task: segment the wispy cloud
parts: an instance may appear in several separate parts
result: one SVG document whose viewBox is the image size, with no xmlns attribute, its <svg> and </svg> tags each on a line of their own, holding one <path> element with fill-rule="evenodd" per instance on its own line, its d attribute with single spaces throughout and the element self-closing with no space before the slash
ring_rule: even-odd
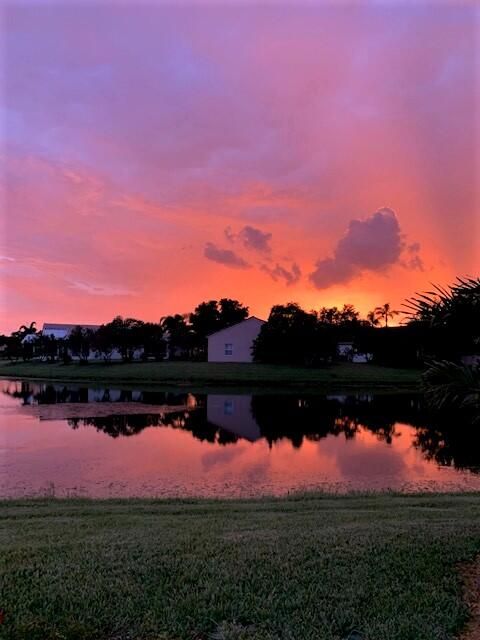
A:
<svg viewBox="0 0 480 640">
<path fill-rule="evenodd" d="M 107 297 L 124 296 L 132 296 L 137 294 L 133 291 L 126 288 L 113 285 L 93 283 L 78 281 L 70 281 L 69 284 L 70 287 L 94 296 L 103 296 Z"/>
<path fill-rule="evenodd" d="M 266 272 L 272 279 L 276 281 L 283 280 L 287 286 L 291 286 L 299 281 L 301 277 L 301 271 L 299 266 L 295 263 L 292 264 L 290 270 L 289 270 L 277 263 L 274 269 L 268 266 L 263 264 L 261 267 L 262 271 Z"/>
</svg>

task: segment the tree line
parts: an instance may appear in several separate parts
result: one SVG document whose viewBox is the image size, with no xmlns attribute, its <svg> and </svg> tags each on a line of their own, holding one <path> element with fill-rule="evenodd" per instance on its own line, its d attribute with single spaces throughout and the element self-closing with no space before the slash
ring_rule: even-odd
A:
<svg viewBox="0 0 480 640">
<path fill-rule="evenodd" d="M 115 353 L 123 362 L 129 362 L 136 358 L 160 360 L 169 359 L 205 360 L 207 353 L 207 338 L 209 334 L 248 318 L 249 309 L 238 301 L 228 298 L 200 303 L 190 314 L 178 314 L 162 317 L 158 323 L 144 321 L 134 318 L 115 317 L 111 322 L 103 324 L 97 329 L 79 326 L 74 327 L 65 339 L 59 339 L 38 330 L 35 322 L 22 326 L 9 336 L 0 335 L 0 349 L 4 356 L 12 360 L 29 360 L 37 356 L 49 362 L 59 361 L 68 362 L 72 356 L 85 363 L 94 355 L 108 363 Z"/>
<path fill-rule="evenodd" d="M 312 366 L 319 366 L 333 361 L 338 355 L 339 342 L 351 344 L 354 351 L 370 354 L 376 363 L 397 366 L 419 366 L 432 359 L 458 362 L 461 356 L 480 353 L 480 278 L 460 278 L 450 287 L 433 286 L 431 290 L 416 295 L 406 301 L 402 311 L 394 309 L 387 303 L 374 309 L 363 318 L 353 305 L 347 303 L 342 307 L 322 307 L 317 311 L 306 311 L 294 301 L 283 305 L 274 305 L 253 346 L 254 360 L 258 362 Z M 34 355 L 49 361 L 62 360 L 66 362 L 73 356 L 86 363 L 93 352 L 99 359 L 110 361 L 114 352 L 126 363 L 135 358 L 162 360 L 207 360 L 207 335 L 246 319 L 250 309 L 237 300 L 223 298 L 200 303 L 191 313 L 165 316 L 156 323 L 118 316 L 95 330 L 79 326 L 73 329 L 65 340 L 59 340 L 38 331 L 34 321 L 8 336 L 0 336 L 0 348 L 5 358 L 30 360 Z M 391 326 L 391 321 L 401 314 L 400 326 Z"/>
<path fill-rule="evenodd" d="M 332 361 L 338 353 L 338 344 L 342 341 L 352 343 L 354 351 L 371 354 L 372 360 L 380 364 L 396 366 L 422 366 L 426 361 L 441 360 L 457 362 L 463 357 L 480 353 L 480 278 L 459 278 L 451 287 L 432 287 L 431 291 L 418 294 L 406 300 L 403 311 L 393 310 L 389 304 L 378 307 L 363 320 L 352 305 L 344 305 L 343 309 L 323 308 L 318 311 L 305 311 L 297 304 L 277 305 L 272 308 L 268 321 L 262 328 L 254 347 L 254 356 L 257 361 L 264 362 L 306 365 L 320 364 Z M 389 320 L 402 313 L 402 322 L 400 326 L 389 326 Z"/>
</svg>

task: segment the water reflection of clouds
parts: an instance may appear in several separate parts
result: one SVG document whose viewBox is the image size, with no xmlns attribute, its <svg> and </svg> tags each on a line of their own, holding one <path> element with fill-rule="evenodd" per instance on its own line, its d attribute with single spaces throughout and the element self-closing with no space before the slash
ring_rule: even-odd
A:
<svg viewBox="0 0 480 640">
<path fill-rule="evenodd" d="M 220 467 L 224 465 L 231 464 L 234 460 L 243 455 L 245 451 L 245 447 L 239 444 L 234 447 L 218 449 L 203 454 L 201 458 L 201 463 L 204 470 L 207 471 L 211 470 L 215 467 Z"/>
<path fill-rule="evenodd" d="M 412 446 L 414 430 L 409 426 L 398 423 L 395 426 L 395 438 L 387 445 L 384 440 L 378 438 L 378 434 L 371 433 L 366 429 L 361 429 L 355 438 L 346 442 L 339 441 L 337 437 L 331 436 L 317 443 L 317 451 L 319 458 L 323 460 L 327 457 L 330 461 L 334 461 L 339 478 L 348 482 L 360 483 L 364 486 L 372 485 L 376 487 L 382 484 L 386 489 L 392 485 L 399 486 L 405 483 L 414 483 L 426 478 L 432 480 L 439 477 L 439 469 L 434 465 L 426 465 L 419 451 Z"/>
<path fill-rule="evenodd" d="M 142 405 L 129 400 L 130 415 L 122 415 L 122 404 L 110 407 L 97 401 L 90 404 L 99 415 L 95 418 L 75 421 L 55 420 L 52 416 L 74 408 L 66 404 L 57 406 L 56 413 L 50 410 L 54 405 L 46 403 L 41 410 L 52 414 L 45 422 L 26 414 L 22 406 L 22 393 L 27 389 L 21 386 L 12 388 L 18 395 L 0 396 L 0 441 L 3 450 L 0 459 L 0 494 L 7 495 L 41 492 L 52 483 L 59 495 L 75 492 L 100 497 L 130 495 L 200 495 L 229 496 L 294 491 L 307 487 L 339 490 L 393 488 L 427 490 L 480 489 L 480 476 L 438 467 L 434 457 L 429 461 L 416 441 L 424 431 L 423 443 L 436 442 L 431 433 L 407 423 L 423 425 L 424 416 L 403 397 L 373 397 L 364 402 L 361 397 L 347 397 L 340 404 L 338 398 L 315 396 L 299 399 L 294 396 L 212 396 L 210 401 L 200 394 L 182 410 L 187 394 L 144 393 L 143 401 L 168 403 L 173 412 L 161 418 L 156 414 L 136 415 L 135 405 L 142 411 Z M 83 392 L 78 394 L 75 411 L 82 411 Z M 459 448 L 456 461 L 466 454 Z M 77 390 L 67 390 L 68 397 Z"/>
<path fill-rule="evenodd" d="M 260 461 L 254 462 L 253 464 L 249 465 L 244 468 L 244 480 L 253 487 L 257 486 L 263 482 L 269 477 L 269 473 L 271 465 L 270 459 L 267 457 Z"/>
<path fill-rule="evenodd" d="M 401 454 L 392 449 L 388 449 L 381 445 L 373 447 L 359 441 L 348 447 L 344 447 L 338 450 L 336 457 L 337 466 L 339 471 L 344 479 L 350 480 L 371 478 L 375 480 L 383 478 L 393 478 L 397 479 L 406 477 L 407 466 Z"/>
<path fill-rule="evenodd" d="M 272 458 L 264 440 L 254 444 L 244 445 L 238 443 L 233 447 L 208 452 L 202 455 L 201 460 L 202 470 L 216 476 L 219 481 L 237 482 L 244 487 L 250 486 L 254 488 L 266 482 L 271 483 Z"/>
</svg>

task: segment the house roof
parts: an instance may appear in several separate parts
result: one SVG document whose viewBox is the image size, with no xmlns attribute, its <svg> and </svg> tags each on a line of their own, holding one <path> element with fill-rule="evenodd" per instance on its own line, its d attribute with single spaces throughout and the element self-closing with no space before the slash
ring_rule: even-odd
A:
<svg viewBox="0 0 480 640">
<path fill-rule="evenodd" d="M 71 332 L 75 327 L 79 326 L 86 329 L 98 330 L 101 325 L 78 324 L 52 323 L 44 323 L 42 329 L 42 334 L 48 334 L 48 332 L 60 331 Z"/>
<path fill-rule="evenodd" d="M 216 335 L 232 328 L 253 320 L 255 320 L 263 324 L 266 322 L 266 321 L 259 318 L 255 316 L 251 316 L 247 318 L 246 319 L 223 328 L 217 331 L 211 333 L 207 335 L 207 338 L 212 337 L 210 336 Z"/>
</svg>

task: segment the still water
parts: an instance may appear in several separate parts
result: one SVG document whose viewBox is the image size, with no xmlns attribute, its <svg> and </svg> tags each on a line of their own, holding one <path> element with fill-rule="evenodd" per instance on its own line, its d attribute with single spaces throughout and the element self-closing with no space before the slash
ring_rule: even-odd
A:
<svg viewBox="0 0 480 640">
<path fill-rule="evenodd" d="M 455 491 L 480 490 L 480 429 L 446 420 L 431 419 L 419 395 L 332 394 L 328 395 L 258 395 L 222 393 L 207 394 L 90 388 L 71 385 L 0 380 L 0 497 L 40 495 L 105 497 L 134 496 L 250 496 L 316 489 L 335 492 L 354 490 Z"/>
</svg>

